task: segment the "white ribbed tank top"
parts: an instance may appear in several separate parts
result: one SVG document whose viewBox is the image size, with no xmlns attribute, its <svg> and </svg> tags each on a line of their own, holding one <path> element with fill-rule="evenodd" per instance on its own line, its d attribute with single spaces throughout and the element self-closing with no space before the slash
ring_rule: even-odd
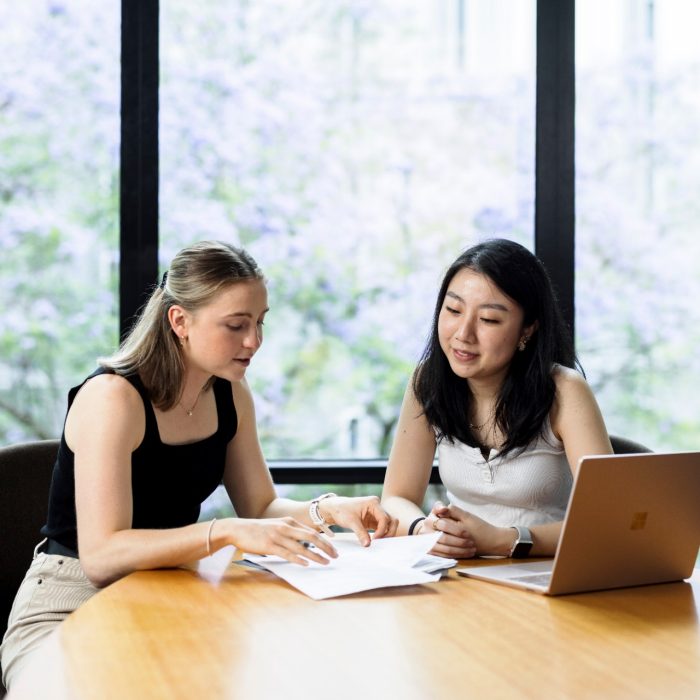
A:
<svg viewBox="0 0 700 700">
<path fill-rule="evenodd" d="M 438 448 L 439 473 L 451 503 L 497 526 L 504 527 L 515 525 L 528 526 L 563 520 L 573 481 L 572 473 L 565 455 L 563 443 L 555 437 L 548 417 L 542 434 L 521 453 L 511 453 L 503 459 L 493 449 L 486 461 L 479 448 L 468 446 L 460 442 L 439 441 Z"/>
</svg>

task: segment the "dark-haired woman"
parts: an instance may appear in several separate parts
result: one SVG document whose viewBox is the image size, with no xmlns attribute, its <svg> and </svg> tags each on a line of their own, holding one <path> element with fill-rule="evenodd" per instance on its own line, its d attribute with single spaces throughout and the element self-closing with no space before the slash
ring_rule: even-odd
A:
<svg viewBox="0 0 700 700">
<path fill-rule="evenodd" d="M 578 460 L 584 455 L 613 452 L 600 410 L 579 366 L 546 270 L 538 258 L 518 243 L 495 238 L 468 249 L 449 267 L 442 283 L 435 310 L 431 335 L 417 368 L 406 391 L 381 499 L 387 510 L 399 519 L 399 534 L 417 534 L 440 530 L 443 534 L 432 553 L 448 557 L 552 555 L 555 551 Z M 437 448 L 441 479 L 449 496 L 449 504 L 436 503 L 427 517 L 421 509 Z"/>
<path fill-rule="evenodd" d="M 182 250 L 175 257 L 160 286 L 154 290 L 136 325 L 116 354 L 101 361 L 99 369 L 69 393 L 69 406 L 51 486 L 47 521 L 33 561 L 15 599 L 0 654 L 4 684 L 9 688 L 40 644 L 62 620 L 104 586 L 136 570 L 176 566 L 207 556 L 227 545 L 259 554 L 274 554 L 304 566 L 310 561 L 325 564 L 338 553 L 323 535 L 332 523 L 353 530 L 363 545 L 370 545 L 370 528 L 376 537 L 395 534 L 397 523 L 384 511 L 376 497 L 342 498 L 329 493 L 305 503 L 277 497 L 258 442 L 253 399 L 244 376 L 262 341 L 262 327 L 269 306 L 265 281 L 255 261 L 245 251 L 223 242 L 203 241 Z M 223 481 L 238 516 L 198 522 L 201 504 Z"/>
</svg>

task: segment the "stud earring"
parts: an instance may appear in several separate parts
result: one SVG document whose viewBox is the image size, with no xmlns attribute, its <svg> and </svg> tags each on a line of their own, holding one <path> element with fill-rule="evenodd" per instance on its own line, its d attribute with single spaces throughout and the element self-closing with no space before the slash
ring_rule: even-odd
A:
<svg viewBox="0 0 700 700">
<path fill-rule="evenodd" d="M 518 345 L 518 349 L 521 353 L 525 350 L 527 341 L 528 339 L 525 337 L 521 338 L 519 343 Z"/>
</svg>

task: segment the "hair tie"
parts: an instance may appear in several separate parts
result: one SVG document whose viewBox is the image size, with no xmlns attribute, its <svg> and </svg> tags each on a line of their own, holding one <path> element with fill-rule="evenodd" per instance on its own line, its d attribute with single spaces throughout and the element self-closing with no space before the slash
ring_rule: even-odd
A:
<svg viewBox="0 0 700 700">
<path fill-rule="evenodd" d="M 410 525 L 408 529 L 408 535 L 411 536 L 413 535 L 415 530 L 417 526 L 425 520 L 426 520 L 426 516 L 421 516 L 423 517 L 416 518 Z"/>
<path fill-rule="evenodd" d="M 168 275 L 168 271 L 166 270 L 163 274 L 162 279 L 159 285 L 160 289 L 165 289 L 166 284 Z"/>
</svg>

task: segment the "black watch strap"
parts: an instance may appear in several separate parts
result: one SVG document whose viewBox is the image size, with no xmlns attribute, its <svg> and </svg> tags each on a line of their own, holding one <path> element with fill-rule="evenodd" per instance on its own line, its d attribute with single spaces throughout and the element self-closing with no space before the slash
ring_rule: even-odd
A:
<svg viewBox="0 0 700 700">
<path fill-rule="evenodd" d="M 510 558 L 524 558 L 528 557 L 533 544 L 532 536 L 528 528 L 520 526 L 512 526 L 517 532 L 517 536 L 510 553 Z"/>
</svg>

